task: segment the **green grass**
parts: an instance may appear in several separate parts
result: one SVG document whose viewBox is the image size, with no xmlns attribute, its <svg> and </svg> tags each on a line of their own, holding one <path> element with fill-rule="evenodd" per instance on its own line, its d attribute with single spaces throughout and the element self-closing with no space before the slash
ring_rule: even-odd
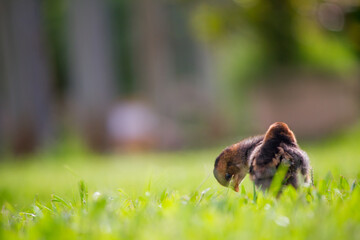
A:
<svg viewBox="0 0 360 240">
<path fill-rule="evenodd" d="M 315 187 L 302 188 L 296 191 L 288 186 L 279 198 L 273 193 L 254 192 L 253 185 L 248 178 L 242 183 L 239 194 L 220 186 L 212 176 L 212 170 L 214 159 L 221 149 L 188 152 L 126 155 L 95 156 L 88 154 L 47 154 L 33 157 L 28 161 L 6 161 L 0 164 L 0 239 L 206 239 L 358 239 L 360 235 L 360 183 L 360 128 L 356 127 L 343 134 L 322 142 L 302 145 L 310 156 L 314 170 Z"/>
</svg>

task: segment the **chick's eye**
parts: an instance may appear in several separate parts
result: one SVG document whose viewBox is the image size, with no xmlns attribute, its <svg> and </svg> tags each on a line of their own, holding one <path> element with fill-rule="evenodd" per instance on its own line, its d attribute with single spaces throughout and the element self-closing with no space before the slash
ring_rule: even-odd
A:
<svg viewBox="0 0 360 240">
<path fill-rule="evenodd" d="M 231 179 L 232 175 L 228 173 L 225 174 L 225 179 L 228 181 Z"/>
</svg>

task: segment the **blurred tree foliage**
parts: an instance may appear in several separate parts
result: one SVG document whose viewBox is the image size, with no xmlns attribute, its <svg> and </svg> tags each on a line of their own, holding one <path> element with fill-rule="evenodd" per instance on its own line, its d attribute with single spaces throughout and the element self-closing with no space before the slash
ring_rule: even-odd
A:
<svg viewBox="0 0 360 240">
<path fill-rule="evenodd" d="M 294 15 L 292 14 L 290 2 L 286 1 L 273 0 L 269 1 L 257 1 L 253 0 L 243 1 L 238 0 L 233 2 L 228 0 L 225 4 L 219 1 L 214 1 L 211 3 L 201 3 L 195 11 L 193 20 L 195 31 L 201 38 L 213 41 L 241 32 L 243 34 L 247 32 L 255 33 L 268 50 L 267 54 L 273 59 L 275 64 L 288 64 L 296 61 L 297 42 L 294 31 Z"/>
<path fill-rule="evenodd" d="M 358 58 L 360 58 L 360 6 L 358 6 L 354 8 L 346 15 L 345 21 L 346 19 L 345 31 L 351 45 L 354 50 L 357 54 Z"/>
<path fill-rule="evenodd" d="M 241 49 L 246 52 L 248 47 L 252 48 L 255 42 L 260 50 L 262 56 L 258 56 L 262 70 L 272 70 L 281 67 L 307 67 L 327 72 L 332 72 L 341 74 L 350 72 L 357 67 L 357 60 L 353 50 L 359 48 L 359 17 L 358 2 L 352 1 L 335 1 L 329 2 L 325 1 L 263 0 L 203 1 L 199 0 L 193 12 L 192 23 L 195 34 L 202 40 L 216 44 L 225 42 L 234 37 L 243 42 Z M 228 47 L 233 48 L 234 53 L 237 52 L 234 45 Z"/>
</svg>

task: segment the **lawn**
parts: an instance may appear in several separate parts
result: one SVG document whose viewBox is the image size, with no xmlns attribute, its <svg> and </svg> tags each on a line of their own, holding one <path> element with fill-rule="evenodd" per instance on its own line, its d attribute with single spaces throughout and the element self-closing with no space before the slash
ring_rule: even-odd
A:
<svg viewBox="0 0 360 240">
<path fill-rule="evenodd" d="M 359 239 L 360 233 L 360 127 L 357 126 L 341 134 L 330 137 L 325 141 L 300 144 L 309 154 L 314 170 L 314 187 L 302 188 L 296 191 L 288 186 L 278 199 L 275 192 L 264 193 L 254 190 L 253 185 L 247 177 L 242 184 L 240 194 L 219 185 L 212 175 L 213 162 L 222 147 L 217 149 L 168 153 L 131 154 L 98 156 L 82 152 L 58 151 L 41 154 L 23 159 L 4 158 L 0 165 L 0 239 L 206 239 Z"/>
</svg>

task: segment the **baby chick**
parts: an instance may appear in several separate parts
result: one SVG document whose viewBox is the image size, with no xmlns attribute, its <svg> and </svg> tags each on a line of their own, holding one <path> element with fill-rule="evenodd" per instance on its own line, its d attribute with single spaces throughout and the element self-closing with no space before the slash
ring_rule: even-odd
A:
<svg viewBox="0 0 360 240">
<path fill-rule="evenodd" d="M 258 188 L 265 190 L 269 187 L 276 172 L 280 164 L 287 164 L 288 170 L 284 182 L 285 185 L 290 184 L 297 188 L 299 184 L 297 176 L 299 172 L 304 178 L 304 182 L 311 183 L 309 158 L 306 153 L 299 148 L 294 134 L 285 123 L 277 122 L 270 126 L 265 135 L 247 138 L 225 149 L 216 159 L 214 169 L 214 175 L 220 184 L 231 188 L 238 192 L 239 190 L 239 185 L 248 172 L 250 174 L 250 178 Z"/>
</svg>

